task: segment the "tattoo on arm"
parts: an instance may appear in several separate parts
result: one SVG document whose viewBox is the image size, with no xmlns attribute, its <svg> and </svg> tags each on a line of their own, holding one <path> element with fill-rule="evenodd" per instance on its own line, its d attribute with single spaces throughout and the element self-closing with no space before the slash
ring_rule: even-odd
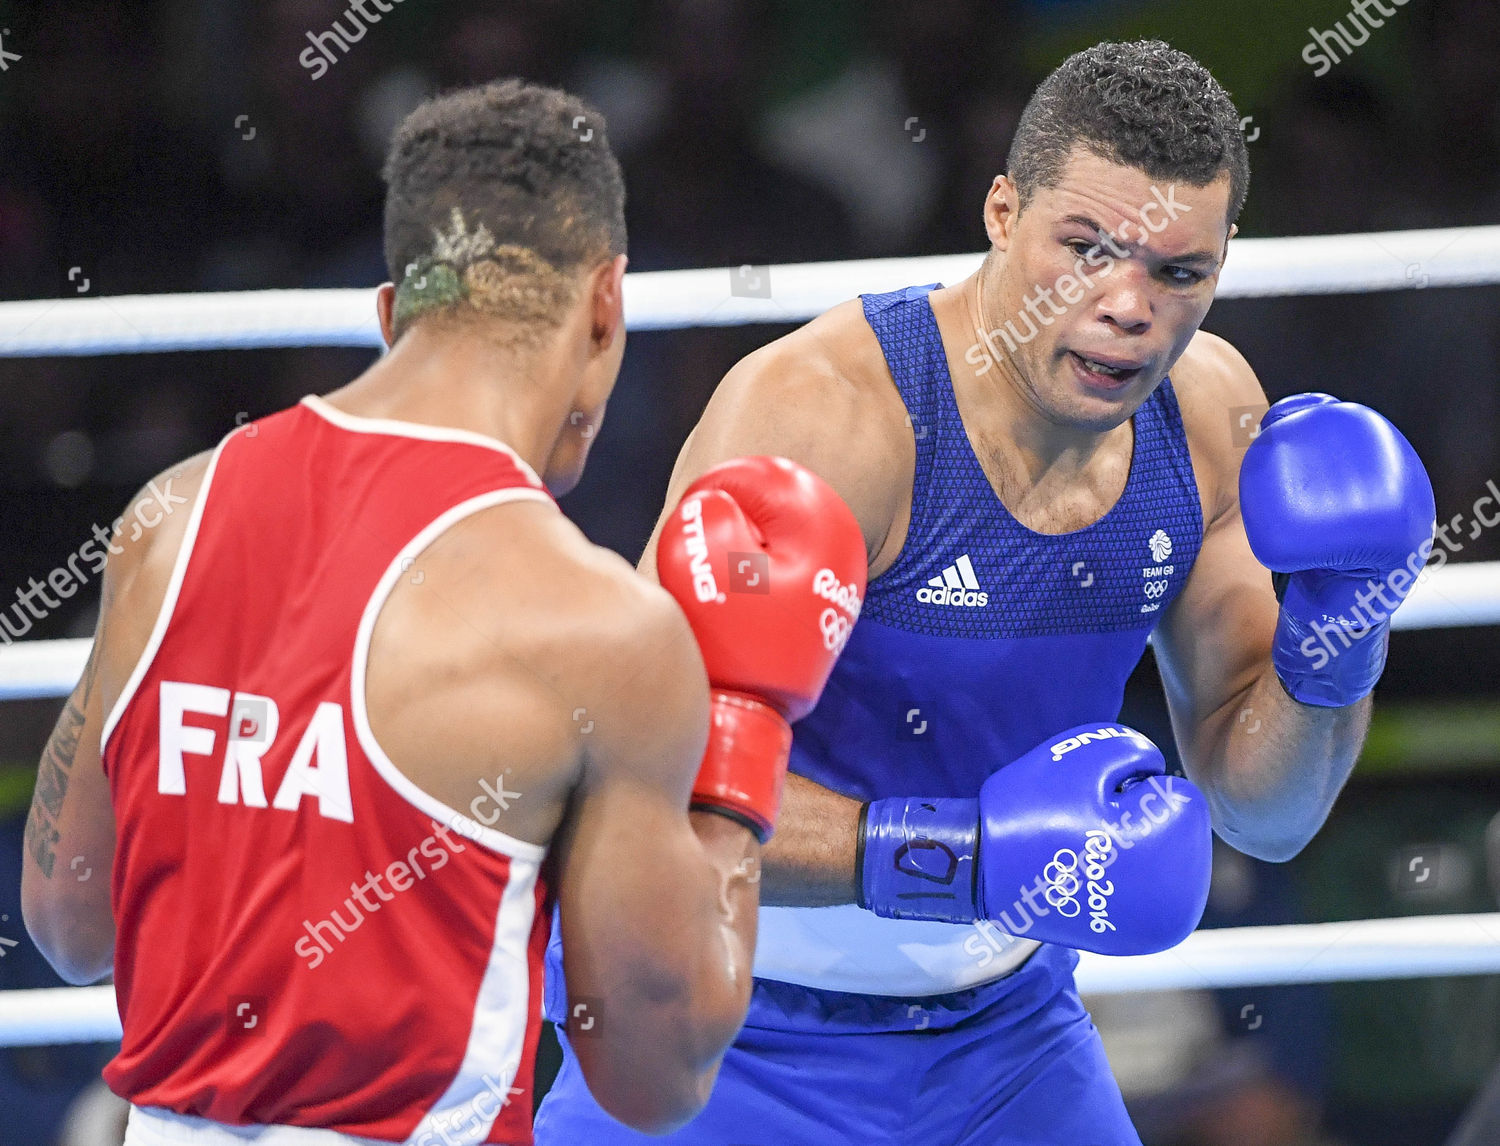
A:
<svg viewBox="0 0 1500 1146">
<path fill-rule="evenodd" d="M 61 838 L 57 825 L 65 802 L 71 773 L 80 737 L 86 718 L 85 712 L 94 687 L 97 664 L 95 656 L 91 654 L 81 684 L 81 695 L 70 696 L 56 724 L 42 756 L 25 834 L 28 850 L 45 878 L 51 879 L 55 865 L 55 845 Z"/>
</svg>

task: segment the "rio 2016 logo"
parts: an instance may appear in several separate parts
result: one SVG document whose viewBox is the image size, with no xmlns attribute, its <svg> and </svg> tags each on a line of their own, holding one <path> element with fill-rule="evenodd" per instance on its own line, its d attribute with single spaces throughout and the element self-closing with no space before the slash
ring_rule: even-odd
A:
<svg viewBox="0 0 1500 1146">
<path fill-rule="evenodd" d="M 858 589 L 855 584 L 842 585 L 832 569 L 822 568 L 814 576 L 812 587 L 814 594 L 821 599 L 831 602 L 833 607 L 823 609 L 819 618 L 819 627 L 822 634 L 825 647 L 836 655 L 842 652 L 849 638 L 854 622 L 858 618 L 862 605 Z"/>
<path fill-rule="evenodd" d="M 1090 929 L 1097 934 L 1117 929 L 1108 917 L 1109 899 L 1116 890 L 1113 882 L 1104 878 L 1106 866 L 1112 861 L 1113 842 L 1105 831 L 1091 830 L 1086 835 L 1082 861 L 1084 881 L 1079 875 L 1080 857 L 1073 849 L 1061 848 L 1042 871 L 1042 879 L 1045 885 L 1044 898 L 1063 918 L 1074 918 L 1081 913 L 1082 905 L 1077 897 L 1080 891 L 1086 892 L 1086 899 L 1090 912 Z"/>
</svg>

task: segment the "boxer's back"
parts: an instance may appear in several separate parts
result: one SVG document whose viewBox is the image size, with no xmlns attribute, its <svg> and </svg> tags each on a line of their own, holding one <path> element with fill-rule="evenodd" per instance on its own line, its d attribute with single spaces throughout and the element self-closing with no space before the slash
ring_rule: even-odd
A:
<svg viewBox="0 0 1500 1146">
<path fill-rule="evenodd" d="M 103 736 L 118 833 L 113 898 L 119 933 L 116 980 L 124 1024 L 123 1050 L 105 1071 L 110 1086 L 136 1103 L 223 1121 L 319 1126 L 401 1140 L 445 1120 L 493 1122 L 497 1141 L 529 1141 L 530 1083 L 549 895 L 541 865 L 578 762 L 557 686 L 526 661 L 548 626 L 548 604 L 508 598 L 504 568 L 492 577 L 493 609 L 462 608 L 454 624 L 413 631 L 423 608 L 457 602 L 454 568 L 483 569 L 481 552 L 464 552 L 462 522 L 487 522 L 469 541 L 507 529 L 538 576 L 566 580 L 574 555 L 551 539 L 561 517 L 532 471 L 503 445 L 478 435 L 353 417 L 315 399 L 235 432 L 177 488 L 190 496 L 135 560 L 105 618 L 122 629 L 100 674 L 110 714 Z M 487 698 L 515 732 L 485 760 L 466 757 L 466 728 L 445 736 L 414 728 L 410 710 L 433 706 L 451 722 L 464 698 L 466 659 L 432 642 L 472 628 L 506 669 L 481 675 Z M 366 706 L 366 682 L 392 700 Z M 401 750 L 426 734 L 426 754 Z M 495 621 L 516 613 L 514 633 Z M 443 772 L 431 760 L 465 761 Z"/>
</svg>

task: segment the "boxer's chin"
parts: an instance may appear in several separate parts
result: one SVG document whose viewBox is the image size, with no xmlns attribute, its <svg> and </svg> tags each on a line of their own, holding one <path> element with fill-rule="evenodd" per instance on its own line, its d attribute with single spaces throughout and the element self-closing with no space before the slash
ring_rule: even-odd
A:
<svg viewBox="0 0 1500 1146">
<path fill-rule="evenodd" d="M 559 499 L 565 496 L 575 488 L 581 478 L 582 472 L 581 467 L 565 475 L 554 474 L 551 470 L 542 476 L 543 483 L 550 495 L 555 499 Z"/>
<path fill-rule="evenodd" d="M 581 479 L 594 440 L 603 420 L 601 412 L 588 416 L 575 412 L 563 429 L 541 476 L 549 492 L 555 497 L 560 497 L 574 489 Z"/>
<path fill-rule="evenodd" d="M 555 498 L 560 498 L 571 492 L 578 484 L 582 476 L 586 459 L 586 449 L 574 457 L 562 463 L 554 456 L 544 472 L 540 475 L 547 490 Z"/>
<path fill-rule="evenodd" d="M 1144 371 L 1120 385 L 1101 385 L 1081 371 L 1070 355 L 1064 354 L 1049 374 L 1047 392 L 1036 395 L 1049 419 L 1056 424 L 1097 433 L 1110 431 L 1129 419 L 1161 380 L 1154 371 Z"/>
</svg>

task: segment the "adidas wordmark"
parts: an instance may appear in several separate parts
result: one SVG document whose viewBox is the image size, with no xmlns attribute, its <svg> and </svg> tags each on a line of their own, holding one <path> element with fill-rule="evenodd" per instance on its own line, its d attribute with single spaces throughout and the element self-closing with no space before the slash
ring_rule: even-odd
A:
<svg viewBox="0 0 1500 1146">
<path fill-rule="evenodd" d="M 941 575 L 930 579 L 927 585 L 915 591 L 918 601 L 929 604 L 962 607 L 987 607 L 989 597 L 987 592 L 981 589 L 968 554 L 963 554 L 951 565 L 944 568 Z"/>
</svg>

